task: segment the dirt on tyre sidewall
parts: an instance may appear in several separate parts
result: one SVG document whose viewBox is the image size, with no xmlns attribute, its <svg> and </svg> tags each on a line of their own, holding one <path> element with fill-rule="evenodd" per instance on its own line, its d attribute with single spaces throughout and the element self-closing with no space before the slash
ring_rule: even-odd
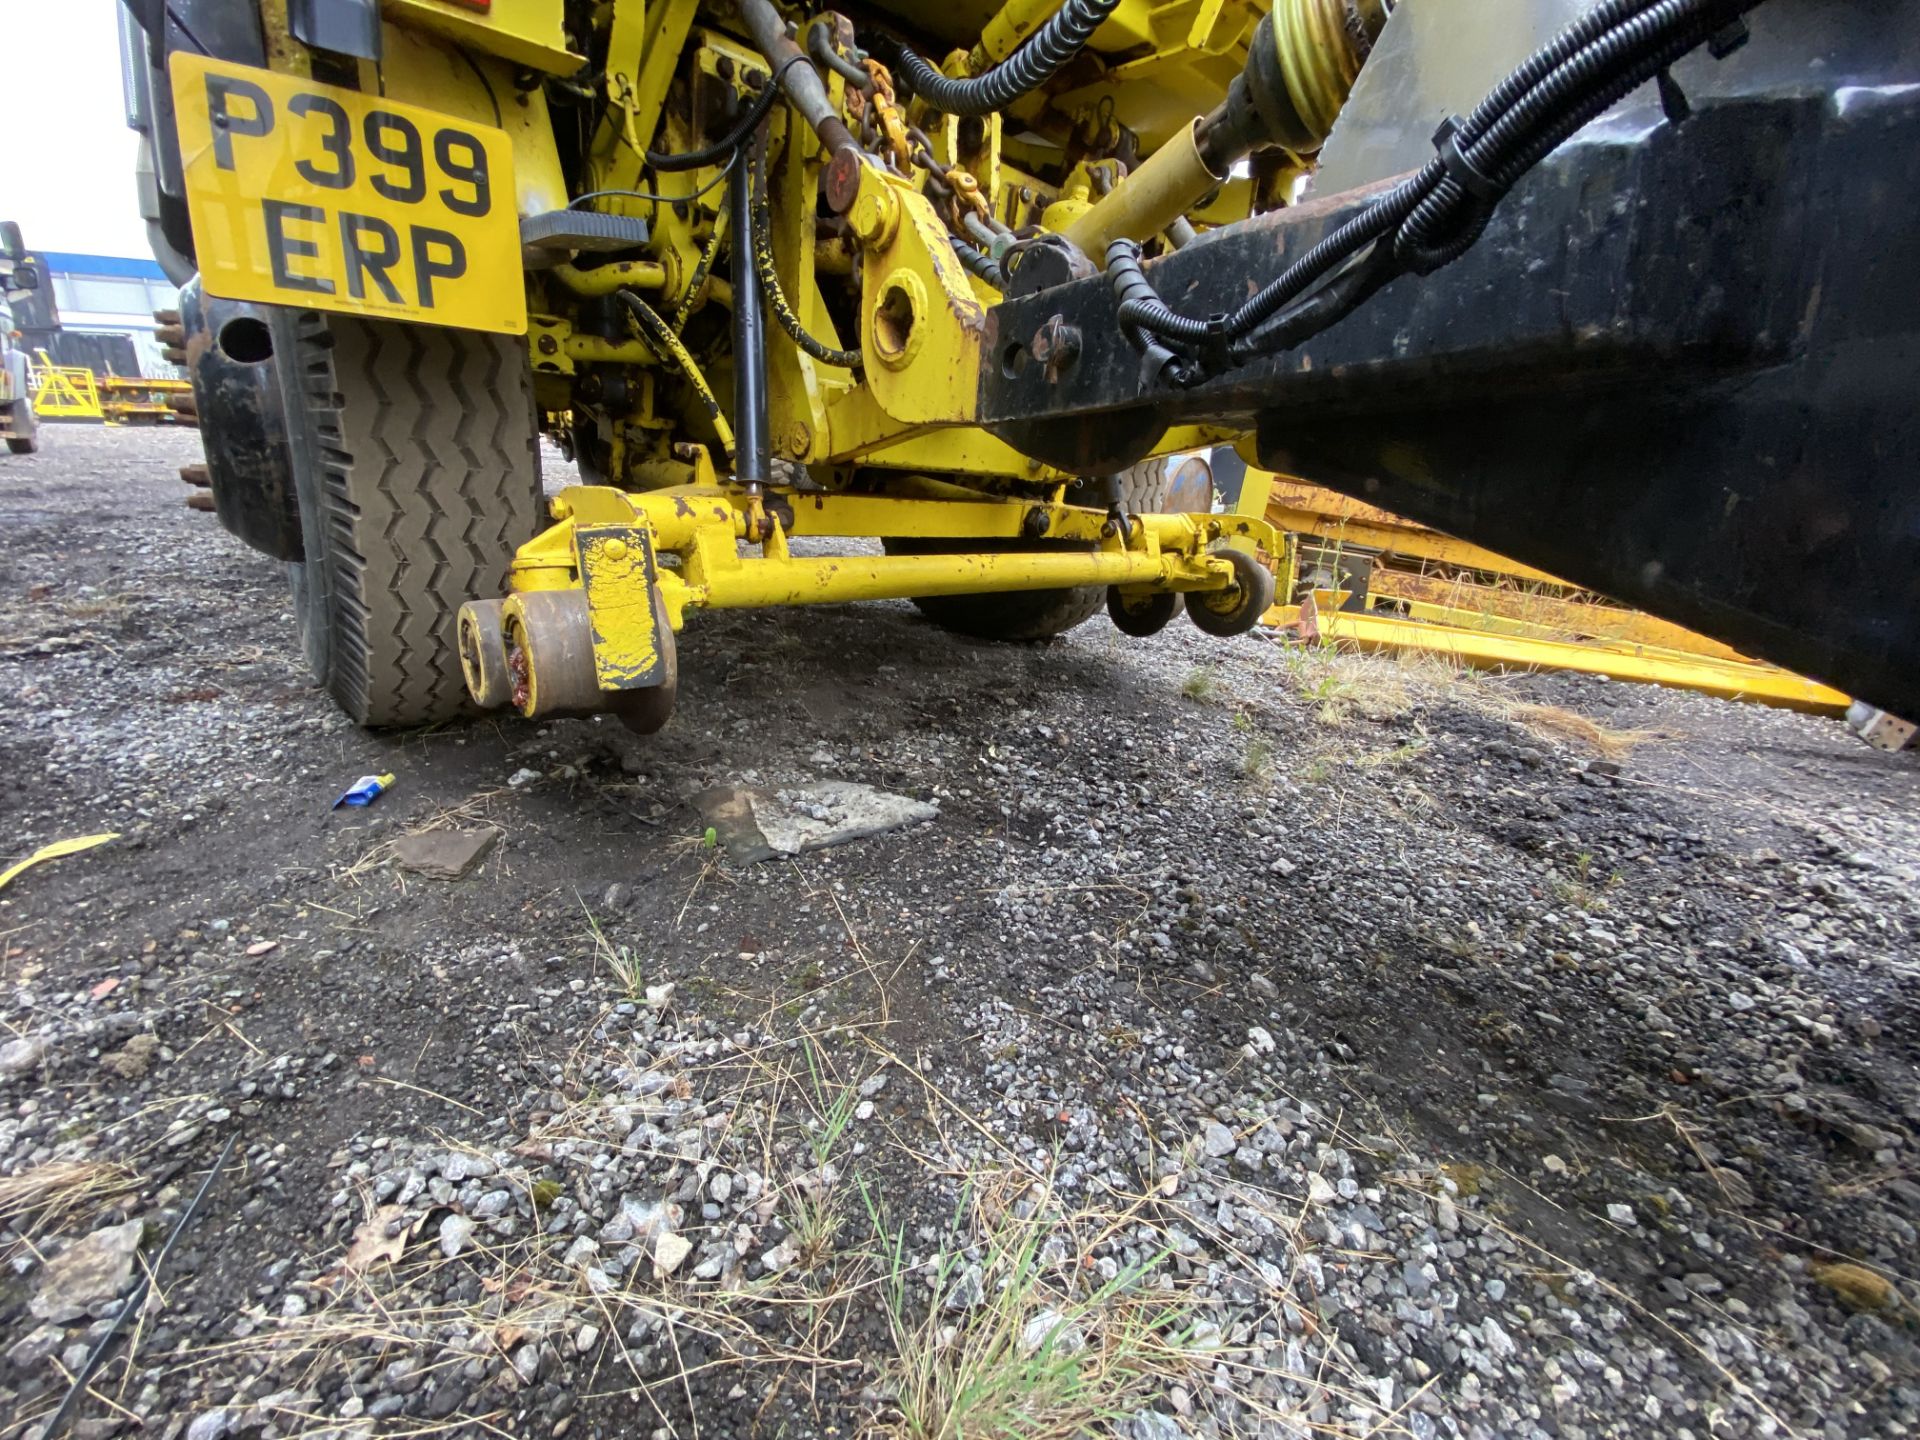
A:
<svg viewBox="0 0 1920 1440">
<path fill-rule="evenodd" d="M 541 524 L 541 498 L 535 410 L 525 346 L 517 337 L 310 313 L 298 321 L 294 375 L 296 453 L 308 559 L 290 568 L 294 601 L 308 660 L 316 679 L 356 722 L 372 727 L 404 727 L 455 718 L 469 709 L 457 651 L 457 612 L 463 601 L 500 595 L 514 550 Z"/>
</svg>

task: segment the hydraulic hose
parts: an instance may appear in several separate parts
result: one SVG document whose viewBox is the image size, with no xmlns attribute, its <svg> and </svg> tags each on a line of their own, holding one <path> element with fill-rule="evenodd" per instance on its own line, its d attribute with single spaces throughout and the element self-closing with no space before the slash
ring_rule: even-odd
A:
<svg viewBox="0 0 1920 1440">
<path fill-rule="evenodd" d="M 899 40 L 882 33 L 874 48 L 884 53 L 897 77 L 903 78 L 914 94 L 934 109 L 961 116 L 984 116 L 999 111 L 1046 82 L 1083 49 L 1092 36 L 1117 8 L 1120 0 L 1066 0 L 1065 4 L 1040 26 L 1016 52 L 982 75 L 961 79 L 947 76 Z"/>
<path fill-rule="evenodd" d="M 949 234 L 949 240 L 964 269 L 996 289 L 1005 292 L 1006 280 L 1000 265 L 988 254 L 960 236 Z"/>
<path fill-rule="evenodd" d="M 674 154 L 668 154 L 648 149 L 644 153 L 646 163 L 655 170 L 662 172 L 680 172 L 694 170 L 716 163 L 730 155 L 754 132 L 781 92 L 781 87 L 770 79 L 758 93 L 732 128 L 719 140 L 697 150 Z"/>
<path fill-rule="evenodd" d="M 750 250 L 753 266 L 768 308 L 787 335 L 802 351 L 824 364 L 856 370 L 861 366 L 861 355 L 858 349 L 841 349 L 829 346 L 808 332 L 789 302 L 780 283 L 773 251 L 770 207 L 765 192 L 765 133 L 754 141 L 749 153 L 752 193 Z"/>
<path fill-rule="evenodd" d="M 676 335 L 683 333 L 687 322 L 710 276 L 717 253 L 727 229 L 728 210 L 717 211 L 707 244 L 703 247 L 686 289 L 673 315 L 671 328 Z"/>
<path fill-rule="evenodd" d="M 1604 0 L 1511 72 L 1465 119 L 1448 122 L 1435 138 L 1440 153 L 1409 178 L 1336 229 L 1233 312 L 1204 318 L 1179 314 L 1159 299 L 1137 264 L 1138 247 L 1117 240 L 1107 252 L 1120 323 L 1137 350 L 1152 345 L 1181 352 L 1154 367 L 1174 384 L 1189 384 L 1221 368 L 1298 343 L 1341 318 L 1400 273 L 1429 273 L 1464 253 L 1485 229 L 1498 202 L 1518 179 L 1575 131 L 1694 48 L 1734 26 L 1763 0 Z"/>
<path fill-rule="evenodd" d="M 632 291 L 620 291 L 619 296 L 639 322 L 645 338 L 664 358 L 672 360 L 686 377 L 707 413 L 724 450 L 731 456 L 736 452 L 734 432 L 728 423 L 714 393 L 694 358 L 654 308 Z"/>
<path fill-rule="evenodd" d="M 837 158 L 844 152 L 858 152 L 858 146 L 834 105 L 817 70 L 787 33 L 786 24 L 769 0 L 740 0 L 740 13 L 757 48 L 772 68 L 775 86 L 785 92 L 796 110 L 808 121 L 829 153 Z"/>
</svg>

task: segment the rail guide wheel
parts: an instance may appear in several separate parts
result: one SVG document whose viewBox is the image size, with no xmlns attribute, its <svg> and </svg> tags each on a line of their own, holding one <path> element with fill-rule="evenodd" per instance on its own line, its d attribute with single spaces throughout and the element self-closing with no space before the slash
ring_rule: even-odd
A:
<svg viewBox="0 0 1920 1440">
<path fill-rule="evenodd" d="M 1107 592 L 1106 603 L 1109 616 L 1116 628 L 1126 635 L 1138 638 L 1145 638 L 1156 634 L 1181 613 L 1185 606 L 1185 598 L 1180 592 L 1162 591 L 1130 595 L 1118 586 L 1110 586 Z"/>
<path fill-rule="evenodd" d="M 1187 613 L 1197 627 L 1209 634 L 1224 638 L 1243 634 L 1251 630 L 1275 601 L 1276 578 L 1256 557 L 1244 551 L 1230 548 L 1217 552 L 1218 557 L 1227 560 L 1235 570 L 1235 584 L 1221 590 L 1194 592 L 1188 599 Z"/>
</svg>

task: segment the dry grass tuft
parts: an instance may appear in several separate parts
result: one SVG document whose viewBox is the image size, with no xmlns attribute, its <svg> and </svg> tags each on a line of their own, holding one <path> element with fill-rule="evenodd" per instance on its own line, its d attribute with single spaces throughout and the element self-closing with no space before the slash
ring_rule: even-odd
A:
<svg viewBox="0 0 1920 1440">
<path fill-rule="evenodd" d="M 127 1165 L 100 1161 L 74 1160 L 48 1162 L 13 1175 L 0 1176 L 0 1229 L 16 1232 L 25 1242 L 97 1212 L 136 1190 L 140 1182 L 137 1172 Z"/>
<path fill-rule="evenodd" d="M 1201 1325 L 1202 1306 L 1188 1290 L 1154 1282 L 1164 1251 L 1095 1286 L 1076 1282 L 1076 1267 L 1047 1262 L 1043 1246 L 1048 1235 L 1105 1232 L 1138 1216 L 1061 1215 L 1051 1209 L 1033 1175 L 1022 1171 L 984 1171 L 971 1177 L 944 1254 L 917 1266 L 907 1260 L 904 1238 L 896 1236 L 888 1249 L 883 1303 L 895 1350 L 884 1371 L 894 1404 L 883 1431 L 902 1440 L 968 1440 L 974 1436 L 1064 1440 L 1087 1435 L 1147 1407 L 1175 1384 L 1201 1385 L 1208 1367 L 1224 1357 L 1219 1332 Z"/>
<path fill-rule="evenodd" d="M 1557 706 L 1530 704 L 1517 704 L 1506 708 L 1507 716 L 1541 737 L 1575 742 L 1608 759 L 1620 759 L 1638 745 L 1656 737 L 1652 731 L 1614 729 L 1600 724 L 1577 713 Z"/>
<path fill-rule="evenodd" d="M 1478 676 L 1439 655 L 1412 653 L 1360 653 L 1330 645 L 1294 646 L 1282 651 L 1284 673 L 1296 697 L 1314 708 L 1319 722 L 1333 728 L 1355 718 L 1383 722 L 1399 718 L 1420 706 L 1436 703 L 1476 684 Z"/>
</svg>

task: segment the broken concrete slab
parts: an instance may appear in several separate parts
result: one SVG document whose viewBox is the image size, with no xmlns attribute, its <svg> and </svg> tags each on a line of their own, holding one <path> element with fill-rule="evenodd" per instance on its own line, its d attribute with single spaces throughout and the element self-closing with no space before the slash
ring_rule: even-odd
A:
<svg viewBox="0 0 1920 1440">
<path fill-rule="evenodd" d="M 117 1298 L 133 1279 L 135 1260 L 145 1229 L 143 1220 L 133 1219 L 120 1225 L 101 1228 L 69 1245 L 46 1264 L 29 1309 L 37 1319 L 62 1323 L 81 1319 L 95 1307 Z"/>
<path fill-rule="evenodd" d="M 393 859 L 398 868 L 432 878 L 454 881 L 464 878 L 484 860 L 500 837 L 500 830 L 490 827 L 474 829 L 451 829 L 427 831 L 402 836 L 394 842 Z"/>
<path fill-rule="evenodd" d="M 694 803 L 732 859 L 743 864 L 848 843 L 937 818 L 937 806 L 852 781 L 821 780 L 768 791 L 734 786 L 717 787 L 696 794 Z"/>
</svg>

